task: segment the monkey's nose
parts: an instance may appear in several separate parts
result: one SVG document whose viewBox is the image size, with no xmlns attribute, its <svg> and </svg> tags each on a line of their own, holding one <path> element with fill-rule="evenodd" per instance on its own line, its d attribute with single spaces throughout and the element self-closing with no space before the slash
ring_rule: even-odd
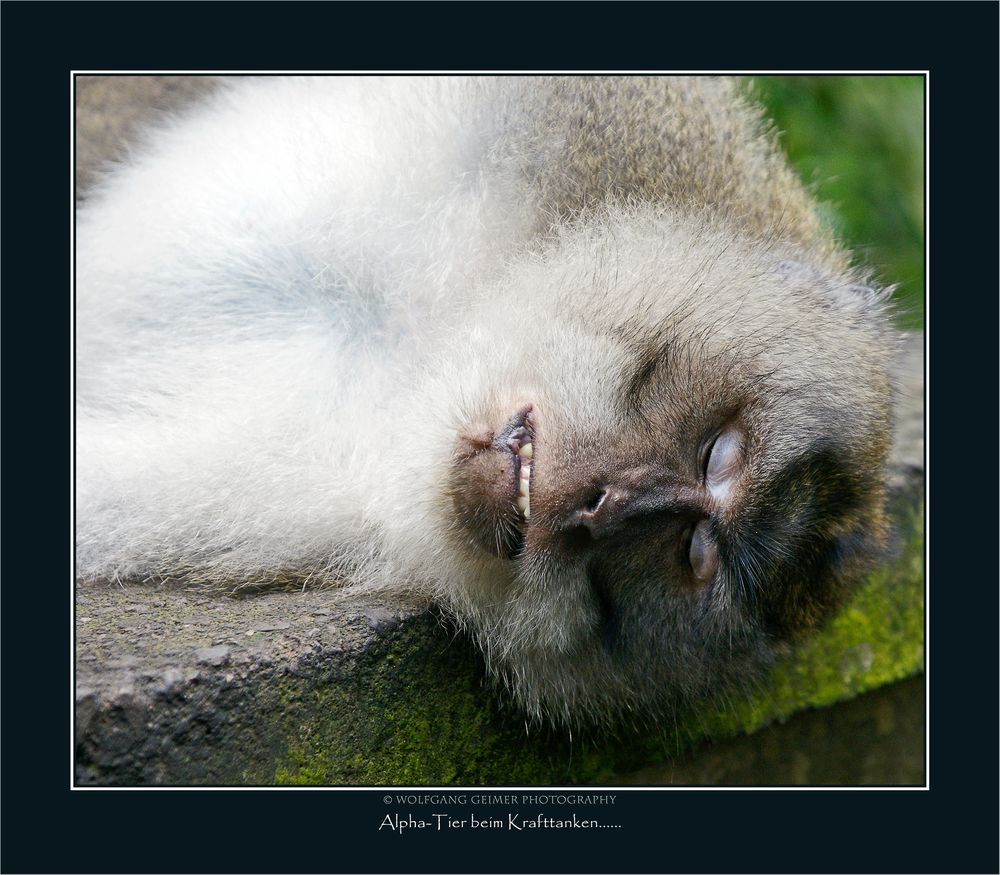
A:
<svg viewBox="0 0 1000 875">
<path fill-rule="evenodd" d="M 614 534 L 622 529 L 630 516 L 629 509 L 635 492 L 621 486 L 609 485 L 597 490 L 585 500 L 584 504 L 571 514 L 568 520 L 570 527 L 583 527 L 596 539 Z"/>
<path fill-rule="evenodd" d="M 636 482 L 621 482 L 609 483 L 594 490 L 566 518 L 567 528 L 583 528 L 595 539 L 606 538 L 620 533 L 628 528 L 636 526 L 656 515 L 675 513 L 704 513 L 704 497 L 694 488 L 671 481 L 664 481 L 650 478 Z"/>
</svg>

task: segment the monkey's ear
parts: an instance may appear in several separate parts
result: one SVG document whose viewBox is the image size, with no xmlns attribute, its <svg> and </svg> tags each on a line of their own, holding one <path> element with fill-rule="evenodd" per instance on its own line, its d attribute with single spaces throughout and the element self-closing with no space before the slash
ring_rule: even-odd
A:
<svg viewBox="0 0 1000 875">
<path fill-rule="evenodd" d="M 862 314 L 881 312 L 887 293 L 878 290 L 866 284 L 852 282 L 841 277 L 827 273 L 805 263 L 789 260 L 782 260 L 776 266 L 775 272 L 782 281 L 794 286 L 798 290 L 813 293 L 831 306 L 844 311 Z"/>
</svg>

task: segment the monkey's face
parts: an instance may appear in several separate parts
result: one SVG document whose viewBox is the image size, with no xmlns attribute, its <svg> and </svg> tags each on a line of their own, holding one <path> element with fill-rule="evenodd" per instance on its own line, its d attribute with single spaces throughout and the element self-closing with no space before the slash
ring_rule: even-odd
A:
<svg viewBox="0 0 1000 875">
<path fill-rule="evenodd" d="M 666 295 L 654 306 L 618 308 L 603 315 L 563 302 L 543 332 L 529 333 L 525 350 L 506 351 L 513 364 L 457 435 L 448 486 L 457 540 L 490 561 L 487 572 L 469 584 L 462 607 L 491 662 L 529 711 L 571 723 L 587 713 L 602 720 L 626 710 L 648 714 L 673 707 L 682 697 L 710 695 L 756 679 L 781 643 L 815 627 L 842 601 L 858 563 L 877 545 L 881 531 L 882 467 L 888 430 L 884 355 L 869 329 L 823 306 L 823 289 L 800 290 L 806 272 L 790 284 L 786 267 L 764 278 L 752 267 L 763 302 L 752 308 L 724 289 L 748 277 L 703 275 L 702 287 L 717 294 L 705 301 Z"/>
</svg>

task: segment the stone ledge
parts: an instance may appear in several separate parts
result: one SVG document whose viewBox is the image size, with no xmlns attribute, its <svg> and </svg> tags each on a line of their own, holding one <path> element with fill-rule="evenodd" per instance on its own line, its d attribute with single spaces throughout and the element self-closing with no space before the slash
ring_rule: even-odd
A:
<svg viewBox="0 0 1000 875">
<path fill-rule="evenodd" d="M 923 515 L 921 337 L 910 339 L 902 367 L 902 427 L 897 430 L 890 504 L 896 535 L 892 559 L 870 576 L 852 603 L 819 634 L 778 664 L 760 694 L 729 709 L 691 714 L 663 731 L 612 740 L 576 739 L 541 730 L 527 733 L 520 717 L 491 693 L 478 655 L 465 639 L 454 634 L 429 605 L 418 602 L 346 599 L 334 591 L 275 592 L 237 601 L 169 587 L 80 585 L 76 605 L 76 779 L 78 785 L 220 784 L 467 785 L 606 783 L 674 756 L 707 737 L 723 738 L 754 730 L 806 708 L 823 707 L 920 672 L 923 665 Z"/>
</svg>

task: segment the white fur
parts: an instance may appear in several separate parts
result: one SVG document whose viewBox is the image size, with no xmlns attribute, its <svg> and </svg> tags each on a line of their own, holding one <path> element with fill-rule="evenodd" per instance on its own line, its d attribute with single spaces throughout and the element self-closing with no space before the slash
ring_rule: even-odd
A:
<svg viewBox="0 0 1000 875">
<path fill-rule="evenodd" d="M 477 283 L 499 270 L 531 218 L 495 177 L 486 191 L 476 169 L 496 133 L 477 123 L 490 83 L 444 80 L 263 79 L 233 85 L 189 118 L 153 132 L 146 147 L 80 210 L 78 226 L 78 572 L 82 577 L 166 575 L 189 569 L 212 579 L 355 565 L 377 551 L 381 532 L 400 517 L 419 530 L 434 483 L 412 451 L 453 439 L 457 422 L 441 422 L 442 411 L 413 409 L 423 372 L 433 370 L 438 340 L 454 311 L 474 304 Z"/>
</svg>

